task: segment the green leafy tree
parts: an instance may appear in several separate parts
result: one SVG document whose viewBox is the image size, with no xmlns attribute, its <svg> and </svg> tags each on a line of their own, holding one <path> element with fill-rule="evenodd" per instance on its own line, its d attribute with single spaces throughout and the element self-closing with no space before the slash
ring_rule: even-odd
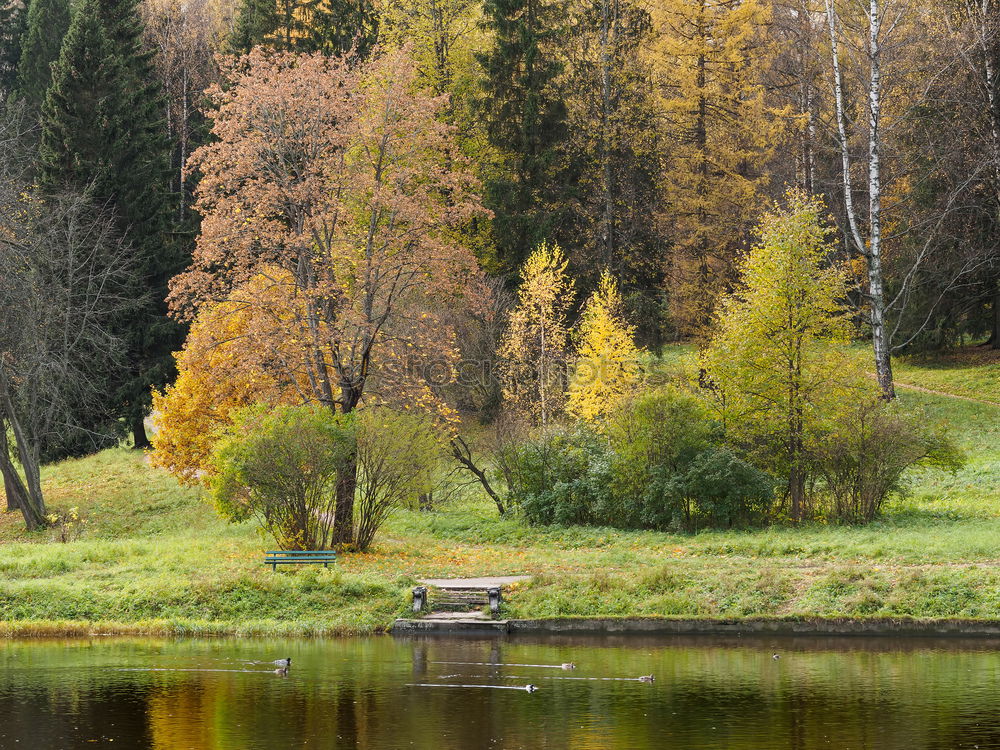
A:
<svg viewBox="0 0 1000 750">
<path fill-rule="evenodd" d="M 136 294 L 144 299 L 144 306 L 121 333 L 128 344 L 129 376 L 115 385 L 112 397 L 121 405 L 121 415 L 133 432 L 136 448 L 149 446 L 143 425 L 152 386 L 162 386 L 173 377 L 172 351 L 179 346 L 181 328 L 166 316 L 167 281 L 184 266 L 183 252 L 172 237 L 168 220 L 170 172 L 169 163 L 170 146 L 162 116 L 162 96 L 148 53 L 142 46 L 142 25 L 135 0 L 83 0 L 67 33 L 43 107 L 40 155 L 40 180 L 50 193 L 66 189 L 87 190 L 97 201 L 106 203 L 116 216 L 121 233 L 132 245 L 141 281 Z"/>
<path fill-rule="evenodd" d="M 760 240 L 740 265 L 741 287 L 722 301 L 713 338 L 702 360 L 719 401 L 725 425 L 733 437 L 747 447 L 766 468 L 787 478 L 792 519 L 804 516 L 810 447 L 835 417 L 841 405 L 871 391 L 873 384 L 846 353 L 850 324 L 844 304 L 847 288 L 845 272 L 830 261 L 832 252 L 823 218 L 823 203 L 798 190 L 787 193 L 785 206 L 766 215 L 759 226 Z"/>
<path fill-rule="evenodd" d="M 62 41 L 70 25 L 70 11 L 69 0 L 33 0 L 28 8 L 24 36 L 20 44 L 20 55 L 17 74 L 17 89 L 20 96 L 34 108 L 41 107 L 52 78 L 51 67 L 59 58 Z"/>
<path fill-rule="evenodd" d="M 493 46 L 478 57 L 484 70 L 484 93 L 481 103 L 488 141 L 500 156 L 496 171 L 486 182 L 485 204 L 494 212 L 493 235 L 498 261 L 503 269 L 517 268 L 537 245 L 551 237 L 556 222 L 560 157 L 566 138 L 566 106 L 554 83 L 563 69 L 552 48 L 558 31 L 555 18 L 556 6 L 537 0 L 485 0 L 484 25 L 494 38 Z"/>
<path fill-rule="evenodd" d="M 332 542 L 337 480 L 355 448 L 355 421 L 352 415 L 336 415 L 318 406 L 274 407 L 255 406 L 240 412 L 225 435 L 215 446 L 213 461 L 216 471 L 211 481 L 211 494 L 220 512 L 234 522 L 253 519 L 285 549 L 326 549 Z"/>
</svg>

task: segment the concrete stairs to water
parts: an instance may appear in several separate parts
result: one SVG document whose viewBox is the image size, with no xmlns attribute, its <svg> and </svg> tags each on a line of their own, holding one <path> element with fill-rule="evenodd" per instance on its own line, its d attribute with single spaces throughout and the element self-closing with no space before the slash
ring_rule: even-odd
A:
<svg viewBox="0 0 1000 750">
<path fill-rule="evenodd" d="M 392 632 L 451 632 L 465 630 L 507 632 L 509 621 L 488 615 L 490 607 L 489 591 L 494 588 L 502 591 L 503 587 L 528 579 L 528 575 L 466 579 L 426 579 L 419 582 L 423 584 L 424 594 L 414 593 L 416 603 L 419 596 L 427 596 L 422 609 L 428 613 L 418 617 L 397 619 L 394 624 Z"/>
</svg>

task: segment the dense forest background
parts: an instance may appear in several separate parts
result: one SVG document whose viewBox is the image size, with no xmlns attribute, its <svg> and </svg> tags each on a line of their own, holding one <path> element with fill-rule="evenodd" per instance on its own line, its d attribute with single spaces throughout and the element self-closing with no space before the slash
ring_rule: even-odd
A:
<svg viewBox="0 0 1000 750">
<path fill-rule="evenodd" d="M 703 335 L 717 299 L 734 284 L 734 262 L 753 243 L 752 228 L 767 205 L 792 185 L 823 196 L 838 227 L 843 256 L 856 259 L 858 324 L 869 328 L 872 298 L 883 317 L 888 350 L 946 347 L 964 336 L 998 345 L 998 226 L 1000 203 L 1000 115 L 995 72 L 1000 58 L 1000 11 L 991 3 L 885 0 L 869 3 L 670 0 L 403 0 L 190 0 L 12 1 L 0 18 L 0 87 L 26 103 L 39 122 L 42 176 L 50 184 L 93 180 L 102 157 L 59 161 L 45 139 L 67 121 L 74 76 L 107 75 L 113 63 L 128 71 L 111 124 L 133 134 L 118 143 L 137 168 L 116 169 L 114 180 L 135 180 L 146 194 L 98 185 L 99 196 L 130 195 L 117 212 L 146 259 L 141 270 L 152 297 L 143 335 L 148 385 L 164 381 L 170 369 L 155 360 L 177 344 L 177 331 L 156 323 L 166 278 L 184 267 L 199 229 L 191 198 L 199 175 L 183 169 L 188 156 L 208 139 L 205 90 L 220 79 L 218 55 L 245 53 L 258 44 L 280 50 L 366 55 L 373 50 L 409 46 L 418 64 L 420 86 L 449 100 L 442 116 L 454 126 L 459 149 L 474 164 L 491 217 L 470 220 L 465 232 L 484 268 L 511 279 L 534 246 L 547 240 L 563 247 L 583 300 L 607 267 L 619 280 L 643 345 Z M 118 26 L 105 46 L 67 33 L 73 14 L 102 13 Z M 880 266 L 874 288 L 868 271 L 873 255 Z M 102 127 L 79 119 L 74 129 Z"/>
<path fill-rule="evenodd" d="M 553 343 L 543 327 L 555 320 L 561 348 L 591 349 L 629 359 L 676 340 L 694 341 L 702 351 L 725 324 L 721 303 L 736 293 L 753 249 L 788 260 L 788 279 L 809 265 L 842 269 L 846 283 L 822 305 L 847 307 L 852 337 L 872 342 L 874 374 L 884 400 L 893 400 L 892 355 L 971 343 L 1000 349 L 1000 10 L 994 2 L 679 0 L 11 0 L 0 8 L 0 207 L 2 211 L 0 395 L 2 467 L 8 500 L 42 526 L 39 463 L 112 445 L 130 432 L 136 447 L 148 447 L 145 421 L 155 397 L 175 459 L 241 405 L 313 402 L 346 416 L 364 401 L 493 420 L 524 382 L 544 381 Z M 762 242 L 761 221 L 785 195 L 806 218 L 818 255 L 790 253 L 799 224 Z M 530 393 L 520 412 L 543 425 L 568 391 L 563 377 Z M 349 529 L 357 467 L 337 479 L 338 524 Z M 604 412 L 612 398 L 601 392 L 569 410 L 588 419 Z M 436 364 L 455 376 L 460 362 L 485 365 L 480 375 L 435 383 Z M 482 478 L 464 441 L 452 438 L 453 458 Z M 540 330 L 541 351 L 519 376 L 514 365 Z M 194 466 L 205 457 L 186 455 L 179 464 Z"/>
</svg>

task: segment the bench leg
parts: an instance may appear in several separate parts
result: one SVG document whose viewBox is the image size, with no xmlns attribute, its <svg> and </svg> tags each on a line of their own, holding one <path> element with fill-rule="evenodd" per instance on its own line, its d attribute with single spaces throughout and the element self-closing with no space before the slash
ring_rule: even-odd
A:
<svg viewBox="0 0 1000 750">
<path fill-rule="evenodd" d="M 274 563 L 273 565 L 272 563 L 272 568 L 273 572 L 276 572 L 276 563 Z"/>
</svg>

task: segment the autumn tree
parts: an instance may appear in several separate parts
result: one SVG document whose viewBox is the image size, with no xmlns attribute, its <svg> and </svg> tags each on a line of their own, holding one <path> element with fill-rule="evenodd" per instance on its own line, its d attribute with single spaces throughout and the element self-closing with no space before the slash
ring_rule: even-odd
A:
<svg viewBox="0 0 1000 750">
<path fill-rule="evenodd" d="M 435 94 L 451 93 L 462 98 L 470 97 L 474 93 L 472 89 L 478 84 L 475 53 L 485 42 L 482 26 L 482 5 L 472 0 L 410 0 L 404 3 L 386 1 L 378 7 L 381 36 L 387 44 L 398 47 L 410 45 L 421 83 Z"/>
<path fill-rule="evenodd" d="M 405 51 L 376 56 L 372 61 L 267 51 L 257 48 L 246 57 L 228 61 L 223 69 L 225 85 L 212 89 L 214 142 L 196 150 L 189 164 L 203 174 L 195 204 L 203 219 L 192 268 L 173 280 L 171 298 L 176 313 L 187 319 L 227 298 L 234 310 L 252 310 L 255 322 L 241 340 L 279 381 L 303 385 L 306 399 L 339 413 L 351 413 L 363 402 L 404 402 L 411 408 L 431 408 L 439 402 L 425 377 L 429 363 L 449 369 L 456 357 L 452 334 L 435 313 L 435 300 L 452 299 L 476 264 L 470 253 L 455 240 L 454 228 L 483 212 L 465 160 L 451 148 L 453 129 L 436 119 L 446 101 L 418 91 L 415 67 Z M 338 479 L 335 527 L 337 544 L 352 542 L 357 463 L 352 461 Z"/>
<path fill-rule="evenodd" d="M 300 355 L 294 342 L 274 339 L 266 349 L 255 344 L 255 336 L 273 326 L 270 316 L 277 313 L 291 318 L 295 311 L 288 309 L 284 289 L 262 275 L 237 288 L 223 301 L 203 304 L 198 311 L 182 348 L 176 355 L 178 376 L 175 381 L 153 394 L 154 425 L 152 463 L 169 471 L 185 484 L 205 484 L 217 470 L 212 458 L 218 434 L 230 425 L 236 413 L 257 404 L 292 405 L 310 401 L 310 385 L 301 377 L 289 378 L 274 366 L 274 361 L 296 360 Z M 248 297 L 258 301 L 254 306 L 243 304 Z"/>
<path fill-rule="evenodd" d="M 666 140 L 665 201 L 675 240 L 669 267 L 672 312 L 678 327 L 685 333 L 702 332 L 711 320 L 716 298 L 732 283 L 737 257 L 748 248 L 752 224 L 769 188 L 768 162 L 789 131 L 793 112 L 773 104 L 766 88 L 766 72 L 777 51 L 765 32 L 771 17 L 770 6 L 760 0 L 660 0 L 652 6 L 653 22 L 659 33 L 652 46 Z"/>
<path fill-rule="evenodd" d="M 585 303 L 576 334 L 576 357 L 567 395 L 567 411 L 587 421 L 595 421 L 608 413 L 618 399 L 634 390 L 639 380 L 639 351 L 634 343 L 635 327 L 624 319 L 623 301 L 617 283 L 609 273 L 605 271 L 596 290 Z"/>
<path fill-rule="evenodd" d="M 563 408 L 565 388 L 565 370 L 569 349 L 569 324 L 567 318 L 573 302 L 574 284 L 567 274 L 568 261 L 559 246 L 542 244 L 527 258 L 522 270 L 517 304 L 510 314 L 508 326 L 499 345 L 501 376 L 505 397 L 532 419 L 545 427 Z"/>
<path fill-rule="evenodd" d="M 760 240 L 740 265 L 740 287 L 722 300 L 716 319 L 716 328 L 703 360 L 727 430 L 768 469 L 787 478 L 791 518 L 801 519 L 805 511 L 810 444 L 844 404 L 851 404 L 871 389 L 870 382 L 844 351 L 851 327 L 844 301 L 848 285 L 844 270 L 830 262 L 829 229 L 823 225 L 823 203 L 794 190 L 786 195 L 786 205 L 766 215 L 759 226 Z"/>
</svg>

